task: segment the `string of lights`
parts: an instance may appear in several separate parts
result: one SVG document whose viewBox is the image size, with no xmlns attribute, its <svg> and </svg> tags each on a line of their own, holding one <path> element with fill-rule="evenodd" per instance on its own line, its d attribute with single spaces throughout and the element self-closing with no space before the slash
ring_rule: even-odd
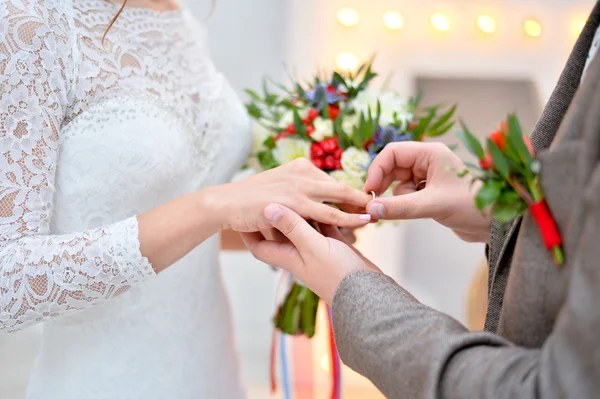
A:
<svg viewBox="0 0 600 399">
<path fill-rule="evenodd" d="M 343 7 L 338 10 L 337 15 L 337 19 L 340 24 L 345 27 L 350 28 L 356 27 L 361 22 L 361 16 L 357 10 L 349 7 Z M 385 27 L 392 31 L 397 31 L 402 30 L 405 26 L 405 17 L 398 11 L 394 10 L 390 10 L 383 13 L 382 18 L 382 22 Z M 439 32 L 450 32 L 453 27 L 452 19 L 446 14 L 441 12 L 437 12 L 430 15 L 429 22 L 434 29 Z M 474 22 L 479 30 L 484 34 L 491 35 L 495 33 L 498 28 L 498 24 L 495 18 L 490 15 L 483 14 L 477 16 Z M 533 18 L 523 20 L 522 28 L 525 35 L 532 38 L 539 38 L 543 33 L 542 23 L 538 20 Z M 356 68 L 358 64 L 358 60 L 356 56 L 348 52 L 338 53 L 336 60 L 336 64 L 341 68 L 347 70 L 352 70 Z M 577 34 L 582 30 L 587 20 L 582 19 L 577 22 Z"/>
</svg>

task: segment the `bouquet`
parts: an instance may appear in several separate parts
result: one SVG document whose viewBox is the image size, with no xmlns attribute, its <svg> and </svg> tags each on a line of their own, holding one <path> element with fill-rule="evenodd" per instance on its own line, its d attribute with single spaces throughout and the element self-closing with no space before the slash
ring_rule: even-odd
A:
<svg viewBox="0 0 600 399">
<path fill-rule="evenodd" d="M 555 264 L 560 265 L 564 260 L 564 255 L 561 247 L 562 241 L 557 226 L 545 201 L 543 192 L 540 182 L 540 165 L 535 159 L 534 149 L 528 137 L 523 135 L 519 121 L 515 114 L 510 114 L 505 122 L 501 123 L 500 128 L 489 135 L 485 146 L 486 150 L 463 122 L 459 137 L 469 151 L 479 159 L 479 165 L 475 165 L 466 163 L 467 169 L 459 172 L 459 176 L 464 176 L 470 172 L 474 182 L 480 182 L 481 186 L 475 198 L 475 204 L 476 208 L 483 211 L 490 208 L 494 218 L 503 223 L 508 223 L 529 210 L 539 229 L 545 246 L 552 254 Z"/>
<path fill-rule="evenodd" d="M 419 108 L 420 97 L 406 98 L 391 90 L 375 91 L 368 86 L 376 76 L 371 61 L 360 66 L 356 72 L 334 72 L 329 76 L 316 76 L 312 81 L 304 83 L 294 82 L 288 87 L 265 80 L 261 94 L 251 90 L 245 90 L 251 99 L 246 105 L 248 112 L 254 121 L 254 150 L 248 165 L 258 171 L 270 169 L 302 157 L 311 160 L 313 164 L 337 180 L 358 189 L 363 189 L 369 165 L 378 153 L 389 143 L 412 140 L 422 140 L 426 137 L 440 136 L 452 128 L 455 106 L 442 110 L 442 106 Z M 295 282 L 274 317 L 275 327 L 285 334 L 313 337 L 319 298 L 307 288 Z"/>
</svg>

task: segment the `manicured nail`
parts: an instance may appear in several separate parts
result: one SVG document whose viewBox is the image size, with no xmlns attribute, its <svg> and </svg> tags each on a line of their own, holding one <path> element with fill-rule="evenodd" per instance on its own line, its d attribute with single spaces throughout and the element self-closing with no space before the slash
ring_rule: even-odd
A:
<svg viewBox="0 0 600 399">
<path fill-rule="evenodd" d="M 280 207 L 276 205 L 269 205 L 265 208 L 264 212 L 265 216 L 269 221 L 276 222 L 280 219 L 282 215 L 282 211 Z"/>
<path fill-rule="evenodd" d="M 383 218 L 385 215 L 385 208 L 382 204 L 378 203 L 371 203 L 367 205 L 367 212 L 374 217 L 374 218 L 379 219 Z"/>
<path fill-rule="evenodd" d="M 371 215 L 369 214 L 361 214 L 359 217 L 360 220 L 366 221 L 370 221 L 371 219 Z"/>
</svg>

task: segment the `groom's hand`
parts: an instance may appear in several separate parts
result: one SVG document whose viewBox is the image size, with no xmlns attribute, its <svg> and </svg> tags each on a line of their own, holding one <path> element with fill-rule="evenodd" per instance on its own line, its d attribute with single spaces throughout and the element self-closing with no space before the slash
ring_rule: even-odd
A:
<svg viewBox="0 0 600 399">
<path fill-rule="evenodd" d="M 281 233 L 288 240 L 268 241 L 259 233 L 243 233 L 242 237 L 247 247 L 256 258 L 266 263 L 289 271 L 301 282 L 307 286 L 329 304 L 333 301 L 336 288 L 343 279 L 352 272 L 362 270 L 379 271 L 379 269 L 344 241 L 343 237 L 337 228 L 329 226 L 320 225 L 321 234 L 297 214 L 291 210 L 281 205 L 272 204 L 265 207 L 264 214 L 266 222 Z"/>
<path fill-rule="evenodd" d="M 439 143 L 402 142 L 387 145 L 375 159 L 369 168 L 365 191 L 380 194 L 384 193 L 394 181 L 399 183 L 394 189 L 394 196 L 377 198 L 367 205 L 367 212 L 375 219 L 412 219 L 431 218 L 451 229 L 463 240 L 471 242 L 489 242 L 491 217 L 476 210 L 474 206 L 474 197 L 477 187 L 471 187 L 470 180 L 458 177 L 456 172 L 466 168 L 463 163 L 446 145 Z"/>
</svg>

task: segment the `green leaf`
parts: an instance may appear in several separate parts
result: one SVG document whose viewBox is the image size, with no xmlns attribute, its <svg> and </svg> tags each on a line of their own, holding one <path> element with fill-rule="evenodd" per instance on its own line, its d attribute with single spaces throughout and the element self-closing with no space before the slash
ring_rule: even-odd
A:
<svg viewBox="0 0 600 399">
<path fill-rule="evenodd" d="M 262 151 L 257 154 L 257 156 L 258 160 L 261 166 L 264 170 L 268 170 L 280 166 L 276 160 L 275 160 L 271 151 Z"/>
<path fill-rule="evenodd" d="M 428 127 L 435 115 L 435 109 L 429 109 L 428 114 L 427 116 L 420 119 L 419 123 L 415 129 L 413 130 L 413 134 L 414 140 L 417 140 L 421 138 L 425 133 Z"/>
<path fill-rule="evenodd" d="M 446 130 L 439 134 L 439 130 L 445 126 L 450 120 L 453 116 L 456 110 L 457 106 L 453 105 L 450 110 L 445 113 L 430 127 L 430 131 L 429 136 L 434 136 L 432 135 L 438 136 L 444 133 L 452 127 L 451 124 Z"/>
<path fill-rule="evenodd" d="M 316 294 L 305 287 L 302 287 L 303 292 L 302 307 L 302 316 L 301 320 L 302 330 L 308 338 L 312 338 L 315 333 L 316 319 L 318 306 L 319 302 L 319 298 Z"/>
<path fill-rule="evenodd" d="M 436 130 L 430 130 L 427 134 L 428 137 L 437 137 L 441 136 L 446 133 L 453 127 L 454 127 L 455 123 L 453 120 L 452 122 L 450 122 L 446 125 L 441 127 Z"/>
<path fill-rule="evenodd" d="M 246 89 L 245 91 L 253 100 L 257 102 L 261 102 L 262 101 L 259 95 L 254 91 L 250 89 Z"/>
<path fill-rule="evenodd" d="M 275 148 L 275 142 L 274 137 L 271 136 L 264 140 L 263 145 L 264 146 L 269 149 L 271 149 Z"/>
<path fill-rule="evenodd" d="M 479 190 L 475 198 L 475 204 L 478 210 L 482 210 L 487 208 L 494 203 L 501 194 L 501 190 L 503 186 L 503 182 L 493 180 L 489 180 L 485 182 Z"/>
<path fill-rule="evenodd" d="M 333 73 L 332 84 L 336 87 L 341 84 L 345 86 L 343 87 L 347 87 L 345 79 L 337 72 L 335 72 Z"/>
<path fill-rule="evenodd" d="M 500 174 L 504 179 L 508 178 L 510 174 L 510 170 L 509 165 L 507 160 L 500 150 L 492 140 L 488 139 L 487 144 L 488 144 L 488 148 L 493 159 L 494 163 L 494 167 Z"/>
<path fill-rule="evenodd" d="M 522 214 L 522 210 L 517 206 L 510 204 L 496 203 L 492 210 L 492 216 L 502 224 L 507 223 L 513 220 L 517 217 Z"/>
<path fill-rule="evenodd" d="M 294 121 L 294 125 L 296 130 L 296 135 L 297 135 L 302 138 L 308 138 L 308 133 L 307 135 L 306 127 L 300 117 L 297 109 L 294 109 L 293 114 Z"/>
<path fill-rule="evenodd" d="M 512 221 L 518 216 L 523 214 L 527 209 L 527 205 L 519 195 L 510 188 L 505 188 L 493 208 L 492 213 L 493 217 L 503 224 Z"/>
<path fill-rule="evenodd" d="M 518 119 L 515 114 L 510 114 L 508 117 L 508 130 L 509 140 L 516 150 L 520 159 L 526 167 L 526 169 L 529 169 L 533 159 L 527 148 L 523 139 L 523 135 L 521 127 Z"/>
<path fill-rule="evenodd" d="M 486 157 L 484 151 L 481 145 L 477 139 L 469 130 L 465 123 L 462 120 L 460 123 L 463 130 L 455 132 L 459 138 L 463 143 L 468 150 L 479 159 Z"/>
<path fill-rule="evenodd" d="M 330 119 L 329 109 L 329 105 L 327 101 L 326 95 L 324 95 L 322 100 L 323 106 L 322 105 L 323 117 L 326 119 Z"/>
<path fill-rule="evenodd" d="M 248 114 L 252 117 L 256 119 L 260 119 L 262 116 L 262 112 L 260 108 L 255 104 L 253 103 L 248 103 L 250 104 L 246 104 L 246 107 Z"/>
</svg>

